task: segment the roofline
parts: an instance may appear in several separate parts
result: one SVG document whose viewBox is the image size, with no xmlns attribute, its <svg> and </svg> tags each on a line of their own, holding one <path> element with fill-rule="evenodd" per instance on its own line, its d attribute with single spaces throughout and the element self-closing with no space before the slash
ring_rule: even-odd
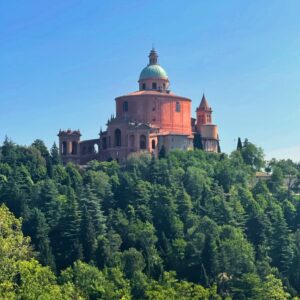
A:
<svg viewBox="0 0 300 300">
<path fill-rule="evenodd" d="M 163 95 L 161 96 L 171 97 L 187 101 L 192 102 L 192 100 L 186 97 L 180 96 L 173 94 L 163 93 L 159 91 L 152 91 L 158 93 L 157 96 Z M 142 97 L 154 95 L 155 94 L 148 94 L 144 93 L 146 94 L 131 94 L 119 96 L 115 98 L 115 102 L 116 101 L 122 98 L 129 97 L 139 97 L 144 96 Z M 139 92 L 138 90 L 137 92 Z"/>
<path fill-rule="evenodd" d="M 155 80 L 159 79 L 160 80 L 164 80 L 169 82 L 169 78 L 167 77 L 168 78 L 158 77 L 150 77 L 146 78 L 143 78 L 138 80 L 137 82 L 140 83 L 141 81 L 150 80 Z"/>
</svg>

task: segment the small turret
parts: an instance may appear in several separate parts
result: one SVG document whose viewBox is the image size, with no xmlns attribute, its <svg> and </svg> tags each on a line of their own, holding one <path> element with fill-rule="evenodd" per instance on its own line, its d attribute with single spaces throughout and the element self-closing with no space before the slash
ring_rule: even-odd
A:
<svg viewBox="0 0 300 300">
<path fill-rule="evenodd" d="M 65 164 L 70 161 L 71 161 L 75 163 L 79 163 L 79 146 L 81 134 L 79 130 L 73 130 L 69 129 L 67 130 L 60 130 L 58 135 L 59 139 L 59 152 L 63 163 Z"/>
</svg>

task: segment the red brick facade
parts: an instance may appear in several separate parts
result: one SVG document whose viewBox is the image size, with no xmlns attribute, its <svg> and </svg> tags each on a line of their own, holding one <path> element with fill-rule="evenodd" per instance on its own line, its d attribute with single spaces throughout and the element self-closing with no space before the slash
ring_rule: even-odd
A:
<svg viewBox="0 0 300 300">
<path fill-rule="evenodd" d="M 167 151 L 177 148 L 184 150 L 192 149 L 194 134 L 200 134 L 202 139 L 202 144 L 205 151 L 217 152 L 219 148 L 218 130 L 216 125 L 213 125 L 211 117 L 212 111 L 203 95 L 202 101 L 196 112 L 197 116 L 196 120 L 191 118 L 191 100 L 185 97 L 177 96 L 169 90 L 169 80 L 166 73 L 157 62 L 158 56 L 153 48 L 149 56 L 149 64 L 145 67 L 141 73 L 139 81 L 139 90 L 130 94 L 122 96 L 116 98 L 116 116 L 107 121 L 107 130 L 99 132 L 99 139 L 80 141 L 80 131 L 60 131 L 58 135 L 61 156 L 64 163 L 71 161 L 75 163 L 84 164 L 93 159 L 102 160 L 106 160 L 115 159 L 119 161 L 123 161 L 132 153 L 149 152 L 157 156 L 162 146 Z"/>
</svg>

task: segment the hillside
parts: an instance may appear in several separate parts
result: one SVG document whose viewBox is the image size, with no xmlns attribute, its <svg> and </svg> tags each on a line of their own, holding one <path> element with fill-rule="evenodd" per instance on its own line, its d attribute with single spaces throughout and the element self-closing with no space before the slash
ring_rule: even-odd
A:
<svg viewBox="0 0 300 300">
<path fill-rule="evenodd" d="M 300 177 L 300 166 L 289 160 L 265 162 L 262 150 L 247 141 L 237 150 L 228 155 L 224 154 L 206 153 L 200 150 L 190 151 L 175 151 L 157 160 L 149 155 L 132 156 L 123 166 L 115 162 L 101 162 L 93 161 L 84 167 L 69 164 L 65 167 L 59 162 L 58 150 L 55 144 L 49 152 L 43 142 L 37 139 L 30 147 L 19 146 L 6 139 L 0 149 L 0 271 L 0 299 L 93 299 L 291 299 L 300 294 L 300 198 L 298 194 L 298 185 Z M 268 180 L 256 180 L 256 172 L 266 169 L 272 174 Z"/>
</svg>

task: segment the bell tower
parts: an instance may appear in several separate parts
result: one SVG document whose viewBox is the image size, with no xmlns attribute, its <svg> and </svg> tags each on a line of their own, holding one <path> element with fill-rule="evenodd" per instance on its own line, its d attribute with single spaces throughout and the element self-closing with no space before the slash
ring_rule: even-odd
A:
<svg viewBox="0 0 300 300">
<path fill-rule="evenodd" d="M 200 129 L 200 125 L 211 124 L 212 124 L 212 110 L 208 103 L 204 94 L 203 94 L 201 102 L 199 106 L 196 111 L 197 115 L 197 127 L 198 131 Z"/>
<path fill-rule="evenodd" d="M 196 120 L 197 118 L 196 127 L 196 134 L 200 135 L 201 136 L 202 146 L 203 150 L 209 152 L 219 152 L 220 148 L 219 146 L 219 142 L 218 127 L 212 123 L 212 110 L 208 103 L 204 94 L 203 94 L 200 105 L 199 106 L 196 110 L 196 115 L 197 113 Z"/>
</svg>

